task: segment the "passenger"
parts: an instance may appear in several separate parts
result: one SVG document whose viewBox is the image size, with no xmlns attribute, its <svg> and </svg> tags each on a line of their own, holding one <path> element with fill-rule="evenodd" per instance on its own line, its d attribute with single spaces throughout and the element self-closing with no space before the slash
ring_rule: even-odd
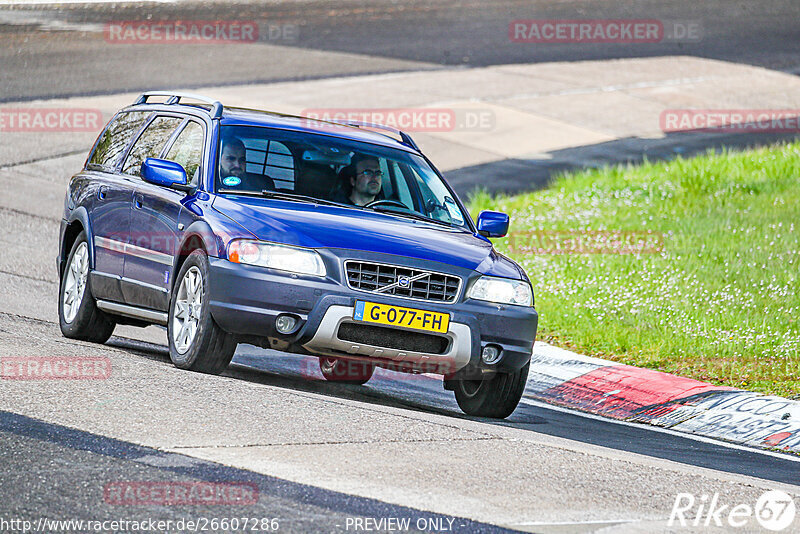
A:
<svg viewBox="0 0 800 534">
<path fill-rule="evenodd" d="M 220 178 L 224 180 L 225 178 L 232 177 L 239 178 L 240 182 L 246 175 L 246 149 L 244 143 L 238 138 L 232 137 L 223 139 L 223 145 L 220 158 Z M 231 184 L 236 181 L 232 179 Z"/>
<path fill-rule="evenodd" d="M 234 188 L 253 191 L 274 190 L 274 181 L 269 176 L 261 175 L 252 175 L 246 171 L 247 162 L 245 145 L 241 139 L 234 137 L 229 137 L 222 140 L 222 149 L 220 155 L 220 179 L 224 188 Z"/>
<path fill-rule="evenodd" d="M 340 203 L 364 206 L 380 198 L 382 183 L 382 174 L 378 158 L 370 155 L 355 154 L 351 159 L 351 163 L 340 171 L 341 184 L 339 189 L 334 195 L 333 200 Z"/>
</svg>

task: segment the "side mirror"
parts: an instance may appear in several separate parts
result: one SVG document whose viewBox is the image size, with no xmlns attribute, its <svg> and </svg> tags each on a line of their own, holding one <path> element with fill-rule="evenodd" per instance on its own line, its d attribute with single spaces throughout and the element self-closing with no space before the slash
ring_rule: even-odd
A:
<svg viewBox="0 0 800 534">
<path fill-rule="evenodd" d="M 179 164 L 171 161 L 154 158 L 148 158 L 141 164 L 141 176 L 143 180 L 149 183 L 186 192 L 190 191 L 192 187 L 188 185 L 187 175 L 185 169 Z"/>
<path fill-rule="evenodd" d="M 477 218 L 477 225 L 478 233 L 486 237 L 495 238 L 503 237 L 508 234 L 509 224 L 509 216 L 504 213 L 492 211 L 482 211 Z"/>
</svg>

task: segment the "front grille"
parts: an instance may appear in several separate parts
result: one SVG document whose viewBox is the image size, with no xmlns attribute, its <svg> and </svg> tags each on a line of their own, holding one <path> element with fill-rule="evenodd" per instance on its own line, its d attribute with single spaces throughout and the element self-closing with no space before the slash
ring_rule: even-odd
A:
<svg viewBox="0 0 800 534">
<path fill-rule="evenodd" d="M 449 343 L 449 339 L 445 337 L 423 333 L 355 323 L 341 323 L 336 336 L 341 340 L 356 343 L 392 349 L 433 354 L 444 354 L 447 350 Z"/>
<path fill-rule="evenodd" d="M 454 302 L 458 296 L 461 283 L 461 279 L 457 276 L 411 268 L 357 261 L 345 261 L 345 267 L 348 286 L 354 289 L 421 300 L 444 302 Z M 403 284 L 403 280 L 408 280 L 408 284 Z"/>
</svg>

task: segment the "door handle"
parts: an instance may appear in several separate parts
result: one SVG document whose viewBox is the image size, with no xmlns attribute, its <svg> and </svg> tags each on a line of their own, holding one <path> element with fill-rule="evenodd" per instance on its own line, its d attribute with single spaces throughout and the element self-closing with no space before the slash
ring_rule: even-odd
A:
<svg viewBox="0 0 800 534">
<path fill-rule="evenodd" d="M 144 196 L 136 194 L 134 198 L 134 208 L 137 209 L 141 209 L 142 207 L 143 201 L 143 197 Z"/>
<path fill-rule="evenodd" d="M 103 186 L 104 187 L 100 187 L 98 193 L 98 197 L 100 200 L 104 200 L 106 198 L 107 192 L 107 187 Z"/>
</svg>

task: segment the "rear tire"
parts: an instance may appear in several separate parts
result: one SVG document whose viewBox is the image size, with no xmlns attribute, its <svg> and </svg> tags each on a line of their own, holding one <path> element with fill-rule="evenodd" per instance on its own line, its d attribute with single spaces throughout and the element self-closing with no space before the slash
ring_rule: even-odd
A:
<svg viewBox="0 0 800 534">
<path fill-rule="evenodd" d="M 320 357 L 320 368 L 323 375 L 327 381 L 347 383 L 351 384 L 362 385 L 369 381 L 374 372 L 375 366 L 369 363 L 358 361 L 342 359 L 330 357 Z"/>
<path fill-rule="evenodd" d="M 200 250 L 194 250 L 184 262 L 175 283 L 171 298 L 168 319 L 168 333 L 170 358 L 175 366 L 184 369 L 211 374 L 220 374 L 226 369 L 232 358 L 236 348 L 235 338 L 221 329 L 216 323 L 210 313 L 209 298 L 210 269 L 206 254 Z"/>
<path fill-rule="evenodd" d="M 467 380 L 460 380 L 454 381 L 454 392 L 459 407 L 468 415 L 480 417 L 498 418 L 502 419 L 508 417 L 516 409 L 526 385 L 530 362 L 518 371 L 513 373 L 498 373 L 491 379 L 479 381 Z"/>
<path fill-rule="evenodd" d="M 96 307 L 96 302 L 91 293 L 91 287 L 89 273 L 89 245 L 86 234 L 83 230 L 77 237 L 70 251 L 64 271 L 61 276 L 59 288 L 58 311 L 60 328 L 63 335 L 68 338 L 98 343 L 104 343 L 111 337 L 116 323 Z"/>
</svg>

